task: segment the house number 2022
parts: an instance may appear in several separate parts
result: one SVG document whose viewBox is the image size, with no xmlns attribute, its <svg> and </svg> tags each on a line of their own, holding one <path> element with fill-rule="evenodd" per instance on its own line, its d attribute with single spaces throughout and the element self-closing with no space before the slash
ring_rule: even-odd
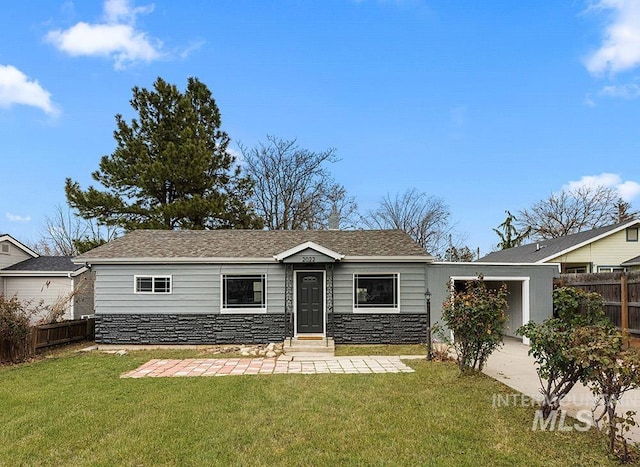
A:
<svg viewBox="0 0 640 467">
<path fill-rule="evenodd" d="M 302 256 L 302 262 L 305 263 L 315 263 L 316 259 L 314 256 Z"/>
</svg>

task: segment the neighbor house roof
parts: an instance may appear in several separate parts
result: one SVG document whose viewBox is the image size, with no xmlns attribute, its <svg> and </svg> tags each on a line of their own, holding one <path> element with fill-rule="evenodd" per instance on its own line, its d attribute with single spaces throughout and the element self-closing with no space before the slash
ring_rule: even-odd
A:
<svg viewBox="0 0 640 467">
<path fill-rule="evenodd" d="M 529 263 L 543 263 L 551 261 L 555 258 L 611 235 L 622 230 L 633 226 L 640 225 L 640 219 L 627 222 L 611 225 L 557 238 L 551 239 L 494 252 L 487 255 L 479 259 L 478 262 Z"/>
<path fill-rule="evenodd" d="M 276 261 L 276 256 L 307 242 L 312 242 L 343 256 L 347 261 L 350 257 L 389 258 L 409 258 L 422 261 L 430 261 L 434 259 L 406 233 L 399 230 L 355 230 L 351 231 L 333 230 L 312 231 L 308 230 L 284 230 L 278 231 L 244 230 L 171 231 L 167 230 L 137 230 L 109 242 L 77 257 L 73 261 L 90 263 L 103 262 L 134 262 L 170 260 L 175 261 L 216 260 L 223 261 L 242 260 L 248 262 L 252 260 L 263 260 Z"/>
<path fill-rule="evenodd" d="M 31 258 L 4 268 L 3 271 L 57 271 L 72 272 L 82 267 L 81 265 L 74 264 L 72 261 L 72 256 L 40 256 L 35 258 Z"/>
<path fill-rule="evenodd" d="M 86 270 L 85 265 L 72 263 L 72 256 L 40 256 L 35 258 L 31 258 L 12 265 L 0 270 L 0 276 L 31 276 L 35 277 L 48 276 L 64 276 L 71 275 L 71 277 L 77 276 Z"/>
<path fill-rule="evenodd" d="M 621 263 L 621 266 L 635 266 L 640 265 L 640 256 L 637 256 Z"/>
<path fill-rule="evenodd" d="M 40 256 L 36 252 L 29 248 L 25 245 L 18 241 L 9 234 L 0 234 L 0 242 L 7 241 L 12 244 L 17 248 L 21 250 L 25 253 L 30 256 L 35 257 Z"/>
</svg>

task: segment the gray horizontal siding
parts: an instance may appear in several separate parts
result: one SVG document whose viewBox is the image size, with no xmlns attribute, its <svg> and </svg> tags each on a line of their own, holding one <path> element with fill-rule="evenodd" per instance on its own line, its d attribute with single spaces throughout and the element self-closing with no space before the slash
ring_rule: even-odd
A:
<svg viewBox="0 0 640 467">
<path fill-rule="evenodd" d="M 334 313 L 352 313 L 354 300 L 353 293 L 353 284 L 354 274 L 372 274 L 399 273 L 400 301 L 400 313 L 425 313 L 425 307 L 424 295 L 425 289 L 425 265 L 418 263 L 413 264 L 391 263 L 371 264 L 344 263 L 336 265 L 334 272 Z"/>
<path fill-rule="evenodd" d="M 552 265 L 494 265 L 479 262 L 475 263 L 465 263 L 433 264 L 428 267 L 428 280 L 430 290 L 433 294 L 432 299 L 433 321 L 440 319 L 442 302 L 449 298 L 448 283 L 451 276 L 461 276 L 476 277 L 480 274 L 486 277 L 528 277 L 530 289 L 529 306 L 531 321 L 540 322 L 552 315 L 552 297 L 553 277 L 558 274 L 557 267 Z M 522 304 L 522 299 L 517 303 L 512 303 L 514 307 Z M 518 324 L 514 318 L 513 327 Z"/>
<path fill-rule="evenodd" d="M 142 314 L 175 313 L 187 314 L 220 313 L 221 274 L 267 274 L 267 313 L 284 313 L 284 267 L 278 264 L 271 265 L 167 265 L 129 266 L 95 265 L 96 278 L 95 287 L 95 306 L 97 314 L 125 314 L 129 313 Z M 134 294 L 134 279 L 135 275 L 172 275 L 172 294 Z"/>
</svg>

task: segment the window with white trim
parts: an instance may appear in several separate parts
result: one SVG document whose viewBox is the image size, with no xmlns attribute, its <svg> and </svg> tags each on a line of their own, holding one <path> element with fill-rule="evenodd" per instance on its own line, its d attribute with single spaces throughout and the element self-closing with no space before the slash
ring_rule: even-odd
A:
<svg viewBox="0 0 640 467">
<path fill-rule="evenodd" d="M 240 309 L 251 309 L 262 310 L 266 308 L 266 274 L 246 275 L 240 275 L 224 274 L 222 278 L 222 308 L 227 310 Z"/>
<path fill-rule="evenodd" d="M 575 267 L 567 267 L 565 271 L 566 274 L 577 274 L 586 273 L 587 271 L 587 267 L 585 266 L 577 266 Z"/>
<path fill-rule="evenodd" d="M 354 274 L 354 309 L 398 309 L 398 273 L 391 274 Z"/>
<path fill-rule="evenodd" d="M 601 273 L 624 272 L 625 268 L 621 266 L 599 266 L 598 268 L 598 272 Z"/>
<path fill-rule="evenodd" d="M 172 291 L 172 276 L 134 276 L 134 287 L 135 293 L 146 294 L 170 294 Z"/>
</svg>

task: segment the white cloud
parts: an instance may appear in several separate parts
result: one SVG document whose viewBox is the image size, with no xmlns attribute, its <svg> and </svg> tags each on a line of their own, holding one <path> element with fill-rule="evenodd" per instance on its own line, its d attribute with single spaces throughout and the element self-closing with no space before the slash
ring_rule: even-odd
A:
<svg viewBox="0 0 640 467">
<path fill-rule="evenodd" d="M 18 104 L 32 106 L 42 109 L 46 113 L 53 115 L 57 114 L 58 110 L 52 102 L 50 93 L 43 88 L 36 80 L 32 80 L 14 66 L 8 65 L 0 65 L 0 107 L 9 107 L 14 104 Z"/>
<path fill-rule="evenodd" d="M 202 40 L 200 41 L 194 41 L 192 42 L 185 48 L 180 52 L 180 58 L 184 60 L 184 59 L 188 58 L 191 54 L 200 49 L 205 43 L 206 42 Z"/>
<path fill-rule="evenodd" d="M 633 83 L 621 85 L 611 85 L 605 86 L 600 90 L 599 94 L 603 96 L 618 98 L 622 98 L 631 100 L 640 97 L 640 85 Z"/>
<path fill-rule="evenodd" d="M 629 201 L 637 197 L 640 193 L 640 184 L 634 181 L 626 181 L 617 186 L 617 188 L 621 198 L 626 201 Z"/>
<path fill-rule="evenodd" d="M 31 221 L 31 217 L 27 215 L 28 216 L 23 216 L 10 213 L 6 212 L 6 218 L 11 222 L 16 222 L 25 223 Z"/>
<path fill-rule="evenodd" d="M 106 0 L 104 6 L 104 14 L 105 22 L 92 24 L 84 22 L 80 22 L 65 30 L 52 30 L 44 38 L 60 50 L 72 56 L 99 56 L 113 58 L 116 69 L 124 69 L 127 65 L 140 61 L 149 62 L 162 57 L 162 44 L 159 40 L 150 38 L 145 32 L 140 31 L 135 28 L 135 19 L 137 14 L 150 13 L 153 9 L 153 5 L 141 7 L 131 7 L 129 0 Z"/>
<path fill-rule="evenodd" d="M 566 190 L 574 190 L 583 187 L 590 187 L 594 188 L 602 186 L 617 190 L 618 194 L 623 200 L 628 202 L 640 195 L 640 183 L 633 181 L 623 181 L 619 174 L 603 173 L 599 175 L 583 176 L 579 181 L 571 181 L 562 188 Z"/>
<path fill-rule="evenodd" d="M 611 12 L 611 20 L 605 29 L 603 41 L 599 49 L 586 59 L 585 64 L 589 72 L 596 75 L 608 72 L 612 74 L 632 69 L 640 65 L 640 2 L 636 0 L 601 0 L 590 8 L 590 10 L 607 11 Z"/>
<path fill-rule="evenodd" d="M 129 0 L 106 0 L 104 6 L 105 18 L 107 22 L 112 23 L 125 22 L 134 24 L 136 15 L 141 14 L 146 14 L 150 13 L 155 9 L 153 4 L 137 7 L 132 7 Z"/>
</svg>

